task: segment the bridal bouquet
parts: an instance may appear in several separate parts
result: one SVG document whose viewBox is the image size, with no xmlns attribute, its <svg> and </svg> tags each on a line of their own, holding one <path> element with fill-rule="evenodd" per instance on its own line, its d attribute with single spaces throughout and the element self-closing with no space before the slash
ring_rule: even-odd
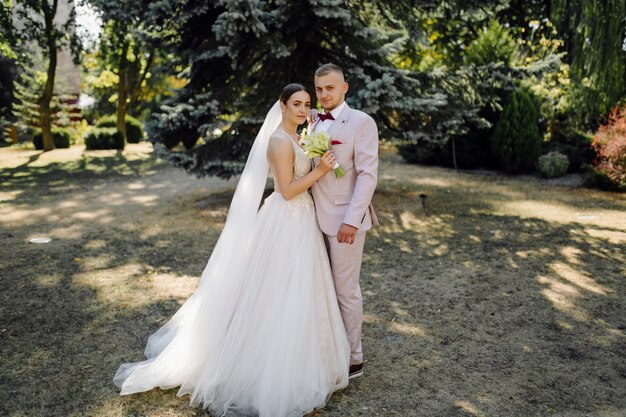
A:
<svg viewBox="0 0 626 417">
<path fill-rule="evenodd" d="M 325 132 L 321 131 L 312 135 L 308 134 L 306 127 L 302 132 L 302 148 L 307 156 L 311 158 L 324 155 L 327 151 L 331 150 L 331 145 L 337 144 L 341 144 L 341 142 L 337 140 L 331 140 L 331 137 Z M 338 162 L 333 167 L 337 179 L 345 176 L 345 170 Z"/>
</svg>

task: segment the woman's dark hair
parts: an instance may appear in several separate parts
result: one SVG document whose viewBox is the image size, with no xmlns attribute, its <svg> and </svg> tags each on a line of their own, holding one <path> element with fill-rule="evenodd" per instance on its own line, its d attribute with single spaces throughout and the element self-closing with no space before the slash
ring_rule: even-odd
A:
<svg viewBox="0 0 626 417">
<path fill-rule="evenodd" d="M 281 94 L 279 98 L 282 103 L 286 104 L 288 100 L 291 96 L 292 95 L 297 92 L 302 91 L 306 92 L 308 95 L 308 92 L 304 85 L 297 83 L 292 83 L 287 85 L 283 88 L 283 89 Z"/>
</svg>

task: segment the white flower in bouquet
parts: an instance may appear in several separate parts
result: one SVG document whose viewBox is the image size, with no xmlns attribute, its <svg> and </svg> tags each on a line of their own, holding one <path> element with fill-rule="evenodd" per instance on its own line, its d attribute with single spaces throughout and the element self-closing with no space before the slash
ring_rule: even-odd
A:
<svg viewBox="0 0 626 417">
<path fill-rule="evenodd" d="M 323 156 L 327 151 L 331 150 L 331 145 L 336 143 L 339 144 L 342 142 L 332 140 L 330 136 L 325 132 L 321 131 L 314 134 L 308 134 L 306 127 L 302 132 L 302 147 L 306 155 L 310 158 Z M 337 179 L 345 176 L 345 170 L 338 162 L 333 167 Z"/>
</svg>

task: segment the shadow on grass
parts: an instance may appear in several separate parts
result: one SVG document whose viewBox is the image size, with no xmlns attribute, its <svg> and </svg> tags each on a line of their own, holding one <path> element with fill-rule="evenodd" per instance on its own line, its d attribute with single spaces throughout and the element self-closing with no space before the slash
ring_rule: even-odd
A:
<svg viewBox="0 0 626 417">
<path fill-rule="evenodd" d="M 624 336 L 626 309 L 624 241 L 617 245 L 609 239 L 614 233 L 626 238 L 624 229 L 569 223 L 561 224 L 533 218 L 489 214 L 491 197 L 468 202 L 463 188 L 444 187 L 431 189 L 429 216 L 416 203 L 416 191 L 409 188 L 398 192 L 387 188 L 376 195 L 383 226 L 368 236 L 362 281 L 366 314 L 364 345 L 370 362 L 368 377 L 359 382 L 357 395 L 346 402 L 382 414 L 441 416 L 543 415 L 560 412 L 568 416 L 599 412 L 618 414 L 626 408 L 626 400 L 618 393 L 626 377 L 626 340 Z"/>
<path fill-rule="evenodd" d="M 210 248 L 214 243 L 214 236 L 202 231 L 186 231 L 176 234 L 166 232 L 144 239 L 121 228 L 111 227 L 98 233 L 86 232 L 75 238 L 56 239 L 45 245 L 30 244 L 18 237 L 23 231 L 8 228 L 2 231 L 2 252 L 12 254 L 2 260 L 2 290 L 0 294 L 0 358 L 0 415 L 49 416 L 126 415 L 126 408 L 146 413 L 155 405 L 128 398 L 119 399 L 111 378 L 120 363 L 140 359 L 147 337 L 165 322 L 180 306 L 182 295 L 150 293 L 155 275 L 160 274 L 183 289 L 177 292 L 183 294 L 197 282 L 193 277 L 202 271 L 208 252 L 195 247 Z M 189 400 L 158 397 L 156 405 L 185 408 Z M 165 241 L 177 243 L 169 248 L 154 244 Z"/>
<path fill-rule="evenodd" d="M 406 416 L 510 416 L 607 414 L 626 407 L 620 391 L 626 377 L 624 254 L 621 228 L 550 222 L 536 218 L 493 214 L 493 202 L 500 191 L 468 195 L 466 185 L 431 187 L 425 213 L 419 204 L 420 184 L 383 182 L 375 200 L 383 226 L 369 233 L 362 274 L 365 308 L 364 345 L 367 360 L 365 377 L 354 381 L 346 390 L 333 396 L 321 416 L 391 415 Z M 193 415 L 200 410 L 188 408 L 188 397 L 175 398 L 176 389 L 145 393 L 119 398 L 111 380 L 120 362 L 140 360 L 147 337 L 170 318 L 192 289 L 217 238 L 232 192 L 219 192 L 190 206 L 184 202 L 169 209 L 173 217 L 163 219 L 163 211 L 145 212 L 146 222 L 172 223 L 167 227 L 146 230 L 121 225 L 125 220 L 117 217 L 113 223 L 99 223 L 48 246 L 36 246 L 19 239 L 28 233 L 19 225 L 3 229 L 0 250 L 11 255 L 2 259 L 2 291 L 0 295 L 0 385 L 0 415 Z M 165 277 L 159 285 L 178 285 L 163 293 L 153 293 L 153 275 Z M 13 187 L 37 187 L 38 180 L 13 183 Z M 180 223 L 183 216 L 199 216 L 201 221 L 188 224 Z M 131 176 L 144 172 L 141 164 L 128 168 Z M 54 171 L 40 171 L 40 178 L 54 175 Z M 609 209 L 620 210 L 620 206 L 602 202 Z M 139 202 L 128 211 L 141 209 Z"/>
<path fill-rule="evenodd" d="M 30 164 L 38 160 L 42 153 L 37 153 L 39 154 L 32 155 L 29 157 L 27 161 L 20 165 L 16 167 L 4 170 L 0 173 L 0 178 L 5 178 L 5 174 L 8 179 L 17 173 L 23 172 L 23 169 L 29 165 Z"/>
<path fill-rule="evenodd" d="M 0 232 L 0 264 L 2 287 L 0 295 L 0 415 L 44 416 L 125 415 L 124 401 L 133 404 L 133 398 L 119 400 L 111 377 L 121 362 L 139 358 L 147 337 L 178 309 L 182 296 L 175 293 L 157 295 L 149 300 L 151 281 L 157 273 L 177 282 L 182 295 L 196 282 L 194 278 L 200 273 L 217 237 L 211 226 L 223 221 L 221 213 L 213 213 L 209 226 L 182 230 L 165 227 L 161 229 L 156 223 L 167 223 L 167 211 L 160 210 L 158 197 L 163 188 L 174 189 L 178 186 L 167 178 L 157 182 L 141 182 L 110 184 L 125 178 L 133 179 L 156 169 L 153 160 L 128 160 L 122 155 L 90 159 L 85 170 L 74 162 L 51 164 L 45 167 L 20 167 L 2 172 L 16 194 L 16 198 L 4 202 L 3 215 L 14 216 L 15 221 L 5 221 Z M 48 232 L 54 238 L 50 244 L 38 245 L 28 243 L 28 238 L 38 230 Z M 108 189 L 100 193 L 83 193 L 92 181 Z M 186 409 L 187 399 L 176 399 L 170 405 Z M 137 220 L 150 215 L 154 216 L 154 226 L 148 221 L 140 226 Z M 133 408 L 146 411 L 151 405 L 137 404 Z M 124 217 L 125 211 L 138 213 L 132 218 Z M 44 202 L 57 191 L 61 195 Z M 168 400 L 161 399 L 158 405 L 168 404 Z M 134 297 L 139 293 L 145 293 L 147 297 Z"/>
<path fill-rule="evenodd" d="M 45 195 L 49 196 L 86 187 L 93 183 L 144 175 L 153 174 L 161 162 L 157 162 L 150 154 L 144 153 L 135 154 L 130 157 L 121 151 L 116 151 L 115 153 L 91 152 L 84 152 L 81 158 L 58 162 L 52 162 L 45 165 L 32 165 L 42 154 L 37 154 L 29 157 L 28 161 L 16 167 L 0 169 L 0 185 L 6 190 L 21 190 L 20 197 L 15 199 L 18 203 L 23 199 L 27 200 L 36 195 Z"/>
</svg>

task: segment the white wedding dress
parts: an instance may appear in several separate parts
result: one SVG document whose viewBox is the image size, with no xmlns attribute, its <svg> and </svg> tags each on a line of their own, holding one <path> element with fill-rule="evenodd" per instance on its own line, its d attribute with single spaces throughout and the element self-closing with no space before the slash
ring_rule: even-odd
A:
<svg viewBox="0 0 626 417">
<path fill-rule="evenodd" d="M 219 416 L 295 417 L 304 415 L 324 405 L 332 393 L 348 385 L 349 347 L 337 302 L 330 268 L 322 235 L 317 222 L 312 197 L 306 191 L 287 202 L 276 189 L 264 202 L 256 216 L 247 245 L 243 241 L 236 258 L 226 265 L 219 258 L 210 260 L 206 271 L 219 269 L 220 273 L 201 282 L 196 291 L 177 312 L 168 323 L 151 336 L 145 349 L 146 361 L 120 365 L 113 382 L 121 389 L 121 395 L 151 390 L 156 387 L 167 389 L 179 386 L 178 397 L 189 393 L 191 406 L 201 405 Z M 310 161 L 299 146 L 290 139 L 295 151 L 294 176 L 299 179 L 310 171 Z M 273 134 L 288 135 L 278 128 Z"/>
</svg>

